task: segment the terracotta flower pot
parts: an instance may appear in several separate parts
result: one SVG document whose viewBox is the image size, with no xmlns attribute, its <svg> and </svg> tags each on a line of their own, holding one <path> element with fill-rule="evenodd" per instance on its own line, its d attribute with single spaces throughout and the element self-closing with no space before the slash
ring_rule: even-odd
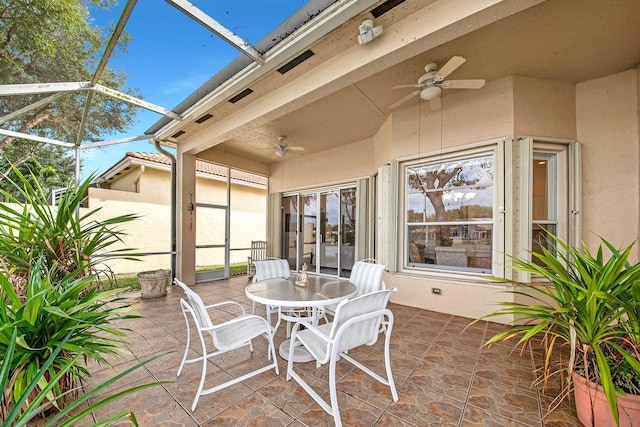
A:
<svg viewBox="0 0 640 427">
<path fill-rule="evenodd" d="M 615 427 L 616 425 L 609 407 L 603 390 L 601 386 L 587 380 L 574 372 L 572 376 L 574 384 L 574 392 L 577 416 L 580 422 L 585 426 L 610 427 Z M 640 427 L 640 395 L 618 394 L 617 399 L 620 427 Z M 593 411 L 590 403 L 593 402 Z"/>
</svg>

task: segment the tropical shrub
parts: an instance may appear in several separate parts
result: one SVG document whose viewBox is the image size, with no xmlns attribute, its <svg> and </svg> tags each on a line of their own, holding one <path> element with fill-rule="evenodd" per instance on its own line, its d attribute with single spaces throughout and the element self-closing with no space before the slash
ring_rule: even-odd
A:
<svg viewBox="0 0 640 427">
<path fill-rule="evenodd" d="M 70 390 L 77 390 L 82 380 L 89 375 L 85 364 L 89 360 L 106 363 L 105 357 L 123 352 L 125 331 L 112 327 L 112 321 L 134 317 L 129 308 L 117 294 L 125 289 L 98 291 L 93 285 L 94 275 L 75 278 L 70 275 L 55 282 L 41 262 L 36 262 L 26 284 L 24 295 L 19 295 L 6 277 L 0 274 L 0 357 L 8 368 L 9 388 L 5 388 L 1 406 L 3 414 L 7 412 L 25 395 L 25 391 L 36 377 L 38 388 L 43 389 L 58 379 L 51 387 L 48 399 L 64 406 L 65 400 L 59 397 L 75 398 Z M 8 357 L 13 333 L 17 336 L 12 356 Z M 46 362 L 57 351 L 43 376 L 41 371 Z M 27 396 L 26 404 L 32 403 Z"/>
<path fill-rule="evenodd" d="M 557 236 L 550 235 L 556 244 L 548 246 L 558 248 L 553 252 L 544 248 L 541 253 L 530 252 L 532 260 L 512 256 L 513 269 L 529 273 L 545 283 L 514 283 L 514 288 L 508 291 L 517 297 L 531 298 L 532 302 L 528 304 L 514 301 L 501 302 L 503 308 L 482 318 L 506 315 L 512 316 L 516 319 L 508 329 L 491 337 L 485 345 L 516 338 L 523 347 L 540 338 L 544 353 L 544 363 L 541 381 L 546 385 L 550 377 L 558 374 L 562 376 L 565 387 L 557 398 L 561 399 L 568 394 L 572 372 L 576 372 L 602 386 L 614 418 L 618 423 L 618 413 L 616 397 L 617 392 L 637 393 L 640 386 L 640 262 L 630 264 L 629 260 L 634 244 L 619 250 L 603 238 L 594 256 L 584 244 L 580 247 L 573 246 Z M 559 355 L 564 349 L 569 357 Z M 505 278 L 493 278 L 504 283 Z M 612 255 L 605 258 L 605 251 Z"/>
<path fill-rule="evenodd" d="M 79 183 L 70 183 L 55 207 L 48 204 L 48 196 L 34 177 L 27 178 L 15 169 L 19 181 L 10 181 L 20 199 L 5 191 L 0 190 L 3 197 L 13 203 L 19 203 L 20 209 L 8 204 L 0 203 L 0 271 L 7 275 L 12 283 L 19 291 L 26 285 L 26 281 L 36 260 L 41 260 L 43 267 L 52 275 L 53 283 L 69 274 L 82 275 L 97 273 L 106 273 L 108 278 L 112 277 L 105 261 L 118 258 L 135 259 L 135 255 L 131 249 L 124 248 L 111 250 L 114 244 L 121 241 L 123 233 L 116 227 L 134 220 L 138 217 L 132 214 L 118 216 L 102 220 L 95 220 L 96 209 L 81 214 L 80 209 L 86 200 L 88 189 L 94 177 L 91 176 Z M 99 274 L 96 278 L 105 277 Z"/>
<path fill-rule="evenodd" d="M 14 402 L 12 407 L 2 408 L 2 427 L 17 427 L 26 426 L 36 418 L 40 416 L 47 406 L 53 405 L 60 407 L 51 392 L 60 379 L 66 375 L 80 359 L 81 354 L 77 354 L 63 365 L 58 368 L 56 375 L 49 380 L 46 385 L 40 387 L 41 381 L 57 359 L 74 331 L 70 331 L 57 345 L 35 374 L 32 380 Z M 128 388 L 94 401 L 95 396 L 121 378 L 163 355 L 158 355 L 138 364 L 103 382 L 90 391 L 82 392 L 73 389 L 69 392 L 77 396 L 75 399 L 50 418 L 39 423 L 40 427 L 67 427 L 72 426 L 85 417 L 114 400 L 137 391 L 156 385 L 162 384 L 161 382 L 147 383 Z M 11 389 L 10 382 L 11 365 L 18 340 L 18 328 L 13 328 L 10 339 L 6 347 L 3 359 L 0 364 L 0 388 L 6 391 Z M 127 419 L 136 426 L 138 425 L 135 415 L 131 410 L 111 414 L 105 418 L 96 422 L 93 426 L 102 426 L 118 420 Z M 89 399 L 93 399 L 91 404 L 87 406 Z M 66 398 L 63 394 L 57 398 Z M 83 410 L 80 405 L 85 405 Z"/>
</svg>

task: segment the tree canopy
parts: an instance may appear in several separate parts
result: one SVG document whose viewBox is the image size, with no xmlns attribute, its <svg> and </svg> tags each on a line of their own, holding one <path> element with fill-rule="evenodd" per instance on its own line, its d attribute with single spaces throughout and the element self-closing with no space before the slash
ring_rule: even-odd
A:
<svg viewBox="0 0 640 427">
<path fill-rule="evenodd" d="M 89 7 L 108 8 L 116 4 L 116 0 L 0 0 L 0 85 L 91 81 L 111 33 L 95 25 L 90 17 Z M 27 170 L 42 179 L 48 189 L 62 186 L 74 177 L 74 150 L 12 137 L 0 135 L 0 178 L 11 175 L 11 163 L 24 172 Z M 67 93 L 52 101 L 0 125 L 4 129 L 75 143 L 78 139 L 79 125 L 82 119 L 87 91 Z M 80 142 L 103 140 L 126 130 L 134 121 L 135 107 L 116 99 L 94 92 Z M 0 96 L 0 118 L 52 95 L 43 94 Z M 126 89 L 127 74 L 106 66 L 97 83 L 139 97 L 137 90 Z M 129 37 L 124 33 L 119 42 L 119 52 L 124 54 Z"/>
</svg>

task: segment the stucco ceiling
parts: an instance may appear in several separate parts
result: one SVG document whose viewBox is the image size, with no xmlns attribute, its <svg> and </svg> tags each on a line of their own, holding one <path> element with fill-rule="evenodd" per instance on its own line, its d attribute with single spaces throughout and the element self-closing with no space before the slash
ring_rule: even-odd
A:
<svg viewBox="0 0 640 427">
<path fill-rule="evenodd" d="M 287 136 L 289 145 L 303 146 L 307 151 L 294 155 L 305 155 L 373 136 L 391 112 L 387 107 L 411 91 L 391 90 L 392 86 L 415 83 L 428 62 L 437 62 L 441 67 L 451 56 L 460 55 L 467 61 L 451 75 L 451 79 L 483 78 L 489 81 L 512 75 L 518 75 L 576 83 L 637 67 L 640 61 L 640 0 L 549 0 L 398 63 L 388 62 L 381 71 L 338 90 L 311 103 L 301 103 L 301 107 L 273 119 L 266 118 L 231 130 L 215 149 L 234 153 L 247 158 L 267 163 L 281 161 L 280 157 L 275 156 L 273 146 L 278 135 Z M 402 107 L 408 107 L 418 102 L 417 96 Z"/>
</svg>

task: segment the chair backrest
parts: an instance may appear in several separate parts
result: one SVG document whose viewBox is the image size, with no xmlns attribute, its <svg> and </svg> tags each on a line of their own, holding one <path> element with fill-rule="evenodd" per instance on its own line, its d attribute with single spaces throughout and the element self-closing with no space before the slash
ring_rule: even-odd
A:
<svg viewBox="0 0 640 427">
<path fill-rule="evenodd" d="M 356 293 L 356 296 L 373 292 L 381 289 L 382 281 L 382 275 L 385 268 L 385 265 L 362 261 L 358 261 L 353 266 L 349 280 L 353 284 L 357 285 L 358 289 Z"/>
<path fill-rule="evenodd" d="M 290 277 L 290 269 L 287 260 L 281 259 L 269 259 L 255 262 L 256 268 L 256 273 L 253 279 L 254 282 L 275 278 L 286 278 Z"/>
<path fill-rule="evenodd" d="M 182 288 L 186 295 L 189 301 L 189 304 L 192 310 L 199 329 L 208 328 L 213 328 L 213 323 L 210 317 L 200 296 L 192 290 L 185 284 L 177 279 L 174 279 L 174 283 Z"/>
<path fill-rule="evenodd" d="M 256 261 L 263 260 L 267 258 L 267 241 L 252 241 L 251 244 L 250 257 L 252 261 Z"/>
<path fill-rule="evenodd" d="M 335 338 L 340 331 L 338 352 L 342 352 L 357 347 L 364 344 L 371 344 L 376 341 L 380 331 L 380 324 L 383 319 L 383 315 L 387 312 L 386 307 L 391 294 L 397 291 L 397 288 L 391 288 L 368 293 L 351 299 L 345 300 L 339 303 L 336 310 L 330 333 L 330 338 Z M 348 321 L 361 315 L 361 319 L 350 325 L 347 324 Z M 341 331 L 343 327 L 347 329 Z"/>
</svg>

